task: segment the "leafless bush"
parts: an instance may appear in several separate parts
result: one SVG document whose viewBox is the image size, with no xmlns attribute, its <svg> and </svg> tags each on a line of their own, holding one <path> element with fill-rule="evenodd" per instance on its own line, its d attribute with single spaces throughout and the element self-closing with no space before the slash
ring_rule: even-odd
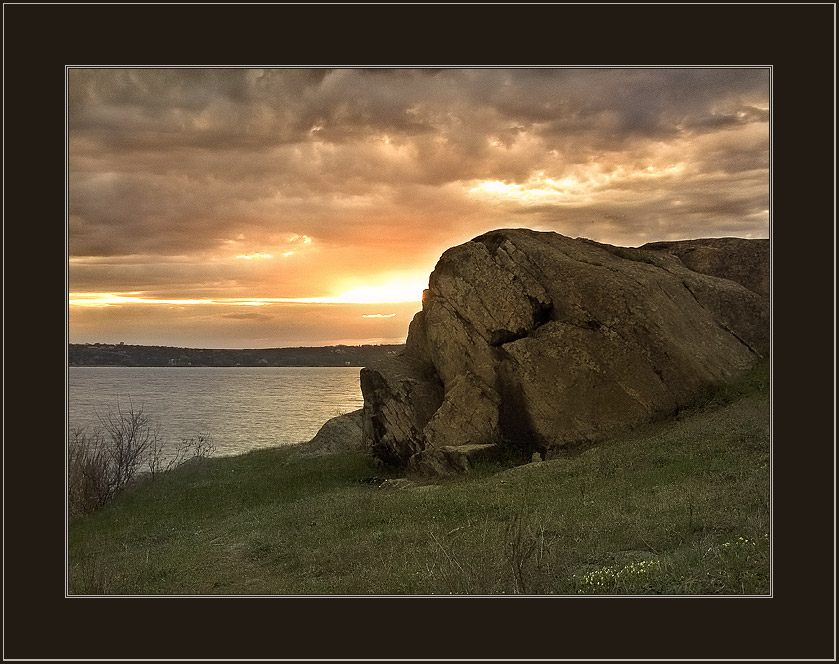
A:
<svg viewBox="0 0 839 664">
<path fill-rule="evenodd" d="M 90 431 L 75 429 L 70 432 L 68 443 L 68 510 L 71 517 L 82 515 L 102 507 L 124 489 L 137 475 L 141 469 L 147 469 L 152 479 L 193 458 L 206 458 L 214 454 L 215 448 L 208 433 L 182 439 L 173 458 L 167 460 L 164 451 L 164 440 L 159 432 L 159 427 L 148 418 L 142 408 L 136 409 L 130 403 L 127 411 L 118 404 L 99 417 L 100 425 Z"/>
<path fill-rule="evenodd" d="M 108 410 L 106 414 L 99 418 L 108 440 L 105 450 L 110 463 L 110 478 L 113 485 L 113 494 L 120 492 L 134 477 L 138 469 L 151 458 L 153 451 L 162 448 L 162 439 L 159 433 L 159 427 L 151 422 L 141 408 L 136 410 L 130 405 L 125 412 L 117 402 L 116 407 Z"/>
<path fill-rule="evenodd" d="M 167 471 L 184 463 L 193 459 L 202 459 L 211 457 L 214 453 L 216 448 L 210 441 L 210 435 L 207 433 L 200 433 L 194 436 L 186 438 L 181 438 L 179 445 L 177 446 L 174 458 L 168 462 L 164 470 Z"/>
<path fill-rule="evenodd" d="M 70 516 L 77 516 L 94 510 L 105 504 L 111 496 L 111 487 L 109 461 L 105 452 L 101 433 L 98 429 L 88 436 L 82 429 L 74 429 L 71 433 L 68 446 L 68 505 Z"/>
<path fill-rule="evenodd" d="M 174 466 L 172 461 L 166 461 L 164 449 L 165 445 L 163 438 L 159 438 L 153 442 L 149 449 L 147 462 L 148 470 L 152 479 L 156 477 L 160 474 L 168 471 Z"/>
<path fill-rule="evenodd" d="M 89 432 L 79 428 L 72 430 L 68 443 L 68 509 L 71 516 L 81 515 L 102 507 L 129 484 L 143 464 L 149 462 L 155 451 L 162 449 L 162 440 L 157 427 L 153 425 L 142 409 L 135 409 L 131 404 L 126 411 L 118 404 L 99 417 L 100 425 Z"/>
</svg>

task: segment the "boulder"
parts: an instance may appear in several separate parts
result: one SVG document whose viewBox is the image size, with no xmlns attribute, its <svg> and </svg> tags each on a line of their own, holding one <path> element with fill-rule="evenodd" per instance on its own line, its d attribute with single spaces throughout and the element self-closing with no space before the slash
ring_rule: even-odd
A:
<svg viewBox="0 0 839 664">
<path fill-rule="evenodd" d="M 365 450 L 364 439 L 362 433 L 362 409 L 330 418 L 310 441 L 298 445 L 292 453 L 291 458 L 301 459 L 331 456 L 354 450 Z"/>
<path fill-rule="evenodd" d="M 406 465 L 423 474 L 444 474 L 468 469 L 470 454 L 485 454 L 500 444 L 513 444 L 529 457 L 535 452 L 545 459 L 555 449 L 578 442 L 594 440 L 659 415 L 676 412 L 707 384 L 726 381 L 746 370 L 769 344 L 768 255 L 764 242 L 731 238 L 654 244 L 638 248 L 624 248 L 522 228 L 493 231 L 444 252 L 431 275 L 421 310 L 412 321 L 403 353 L 363 369 L 361 375 L 364 441 L 376 459 L 388 465 Z M 742 269 L 729 266 L 727 256 L 742 263 Z"/>
</svg>

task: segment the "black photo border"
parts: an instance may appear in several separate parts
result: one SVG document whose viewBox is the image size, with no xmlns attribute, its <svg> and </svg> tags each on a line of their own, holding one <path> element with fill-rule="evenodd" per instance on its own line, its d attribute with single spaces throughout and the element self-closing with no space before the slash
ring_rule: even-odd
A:
<svg viewBox="0 0 839 664">
<path fill-rule="evenodd" d="M 288 660 L 509 659 L 514 660 L 835 659 L 835 4 L 741 4 L 737 5 L 496 3 L 421 4 L 70 4 L 4 3 L 3 460 L 4 542 L 4 659 L 247 659 Z M 773 597 L 766 598 L 443 598 L 65 598 L 64 469 L 57 449 L 67 429 L 58 407 L 64 401 L 60 333 L 62 267 L 67 263 L 64 242 L 64 67 L 105 64 L 189 65 L 392 66 L 752 65 L 773 67 L 772 205 L 773 287 Z M 148 638 L 125 632 L 125 617 L 153 627 Z"/>
</svg>

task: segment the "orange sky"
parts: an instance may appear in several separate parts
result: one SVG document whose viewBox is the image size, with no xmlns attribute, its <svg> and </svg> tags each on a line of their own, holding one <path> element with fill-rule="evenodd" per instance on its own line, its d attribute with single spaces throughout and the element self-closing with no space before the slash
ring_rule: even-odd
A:
<svg viewBox="0 0 839 664">
<path fill-rule="evenodd" d="M 496 227 L 526 227 L 623 245 L 659 240 L 728 236 L 769 238 L 769 69 L 542 69 L 410 70 L 68 69 L 68 119 L 69 209 L 68 220 L 69 342 L 127 343 L 226 348 L 402 342 L 431 271 L 443 250 Z"/>
</svg>

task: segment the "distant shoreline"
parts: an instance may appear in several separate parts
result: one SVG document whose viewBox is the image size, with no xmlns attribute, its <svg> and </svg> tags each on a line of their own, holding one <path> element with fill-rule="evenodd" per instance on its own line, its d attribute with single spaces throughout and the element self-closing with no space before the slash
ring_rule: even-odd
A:
<svg viewBox="0 0 839 664">
<path fill-rule="evenodd" d="M 377 345 L 305 347 L 254 349 L 210 349 L 94 343 L 94 344 L 68 344 L 68 366 L 168 367 L 363 367 L 403 349 L 405 344 Z"/>
</svg>

